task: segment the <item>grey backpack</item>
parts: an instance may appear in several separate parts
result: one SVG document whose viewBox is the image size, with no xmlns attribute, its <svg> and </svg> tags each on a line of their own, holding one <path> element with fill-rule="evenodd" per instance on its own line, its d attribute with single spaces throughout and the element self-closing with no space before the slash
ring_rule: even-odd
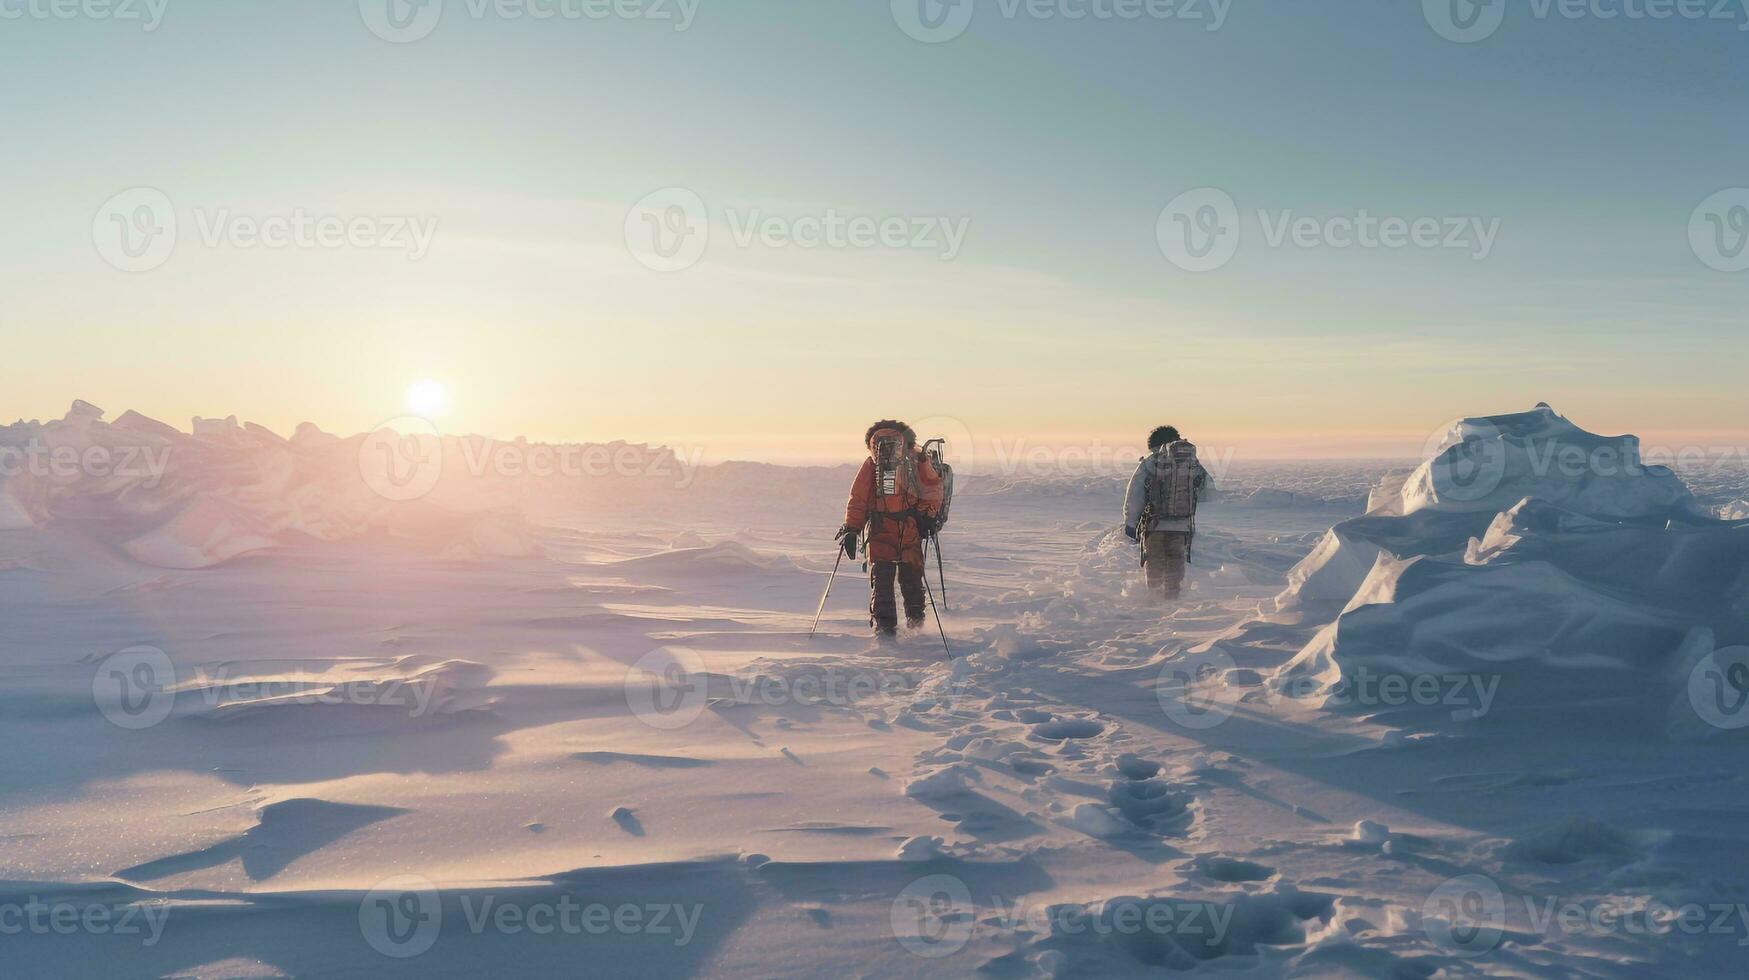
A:
<svg viewBox="0 0 1749 980">
<path fill-rule="evenodd" d="M 1196 447 L 1190 442 L 1181 440 L 1162 447 L 1155 452 L 1153 476 L 1148 488 L 1148 505 L 1154 520 L 1182 520 L 1194 517 L 1197 505 L 1197 492 L 1200 486 L 1202 470 L 1197 459 Z"/>
</svg>

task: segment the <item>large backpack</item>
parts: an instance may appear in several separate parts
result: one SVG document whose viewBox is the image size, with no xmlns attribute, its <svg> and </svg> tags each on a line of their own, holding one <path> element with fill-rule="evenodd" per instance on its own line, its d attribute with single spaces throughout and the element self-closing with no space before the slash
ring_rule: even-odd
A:
<svg viewBox="0 0 1749 980">
<path fill-rule="evenodd" d="M 1154 520 L 1183 520 L 1195 517 L 1201 470 L 1194 445 L 1187 441 L 1180 440 L 1162 447 L 1155 452 L 1153 475 L 1148 487 L 1147 504 Z"/>
<path fill-rule="evenodd" d="M 945 440 L 938 438 L 927 441 L 924 445 L 924 451 L 940 479 L 942 496 L 941 503 L 935 517 L 937 527 L 944 527 L 947 522 L 951 506 L 954 487 L 954 476 L 952 467 L 946 463 L 943 457 L 945 446 Z"/>
</svg>

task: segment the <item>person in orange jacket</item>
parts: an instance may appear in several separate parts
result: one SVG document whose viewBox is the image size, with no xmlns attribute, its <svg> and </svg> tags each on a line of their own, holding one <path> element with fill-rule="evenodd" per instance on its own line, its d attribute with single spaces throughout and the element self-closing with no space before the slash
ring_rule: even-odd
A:
<svg viewBox="0 0 1749 980">
<path fill-rule="evenodd" d="M 895 578 L 903 598 L 908 627 L 921 627 L 925 618 L 924 540 L 935 533 L 943 494 L 942 479 L 927 456 L 917 448 L 914 430 L 900 421 L 882 420 L 869 427 L 864 439 L 870 453 L 854 480 L 846 510 L 845 523 L 838 533 L 841 548 L 854 560 L 858 535 L 868 527 L 866 555 L 870 567 L 871 585 L 870 617 L 877 636 L 884 639 L 896 636 Z"/>
</svg>

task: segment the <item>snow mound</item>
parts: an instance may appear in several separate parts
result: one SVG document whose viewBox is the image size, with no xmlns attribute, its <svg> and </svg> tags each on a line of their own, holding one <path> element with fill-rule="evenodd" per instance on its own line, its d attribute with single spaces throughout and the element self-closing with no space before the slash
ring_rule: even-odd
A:
<svg viewBox="0 0 1749 980">
<path fill-rule="evenodd" d="M 1669 468 L 1643 464 L 1637 436 L 1599 436 L 1581 429 L 1542 403 L 1530 412 L 1459 420 L 1433 445 L 1430 457 L 1408 475 L 1395 499 L 1385 505 L 1392 513 L 1409 514 L 1428 509 L 1456 512 L 1497 513 L 1526 498 L 1534 498 L 1578 512 L 1600 517 L 1640 518 L 1706 515 L 1687 487 Z"/>
<path fill-rule="evenodd" d="M 1749 641 L 1749 527 L 1719 521 L 1669 469 L 1641 464 L 1635 437 L 1600 437 L 1581 430 L 1544 405 L 1530 412 L 1460 421 L 1398 488 L 1381 487 L 1368 514 L 1333 527 L 1318 548 L 1293 570 L 1276 608 L 1325 625 L 1270 681 L 1276 692 L 1380 716 L 1408 714 L 1466 722 L 1504 714 L 1525 718 L 1556 709 L 1615 723 L 1629 716 L 1679 737 L 1703 737 L 1727 726 L 1695 724 L 1696 708 L 1685 695 L 1693 672 L 1713 647 Z"/>
</svg>

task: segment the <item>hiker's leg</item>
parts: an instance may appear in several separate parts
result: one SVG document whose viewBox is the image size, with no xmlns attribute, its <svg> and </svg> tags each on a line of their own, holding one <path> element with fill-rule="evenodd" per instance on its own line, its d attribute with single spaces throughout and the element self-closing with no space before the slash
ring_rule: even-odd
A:
<svg viewBox="0 0 1749 980">
<path fill-rule="evenodd" d="M 1169 535 L 1164 532 L 1155 532 L 1147 534 L 1144 547 L 1147 560 L 1145 566 L 1147 584 L 1150 590 L 1162 591 L 1166 588 L 1167 578 L 1167 549 L 1165 540 Z"/>
<path fill-rule="evenodd" d="M 1171 599 L 1179 596 L 1186 573 L 1189 554 L 1190 534 L 1178 532 L 1165 532 L 1159 535 L 1163 539 L 1162 590 L 1165 597 Z"/>
<path fill-rule="evenodd" d="M 925 591 L 923 578 L 924 570 L 921 566 L 914 566 L 908 563 L 900 563 L 898 567 L 898 583 L 902 593 L 907 625 L 914 628 L 922 625 L 925 618 Z"/>
<path fill-rule="evenodd" d="M 871 601 L 870 606 L 871 622 L 878 634 L 892 635 L 896 632 L 897 622 L 894 588 L 895 574 L 899 565 L 893 562 L 876 561 L 871 563 Z"/>
</svg>

